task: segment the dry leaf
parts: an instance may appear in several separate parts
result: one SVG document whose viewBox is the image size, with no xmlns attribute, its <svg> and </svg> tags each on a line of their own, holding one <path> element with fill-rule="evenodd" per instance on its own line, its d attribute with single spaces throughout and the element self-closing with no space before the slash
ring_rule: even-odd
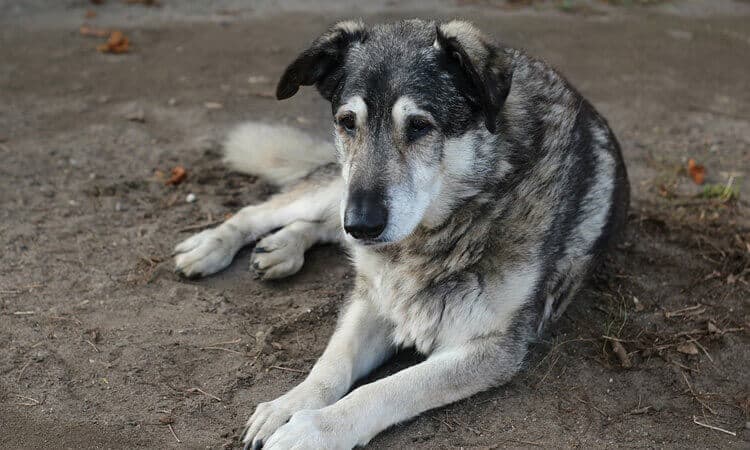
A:
<svg viewBox="0 0 750 450">
<path fill-rule="evenodd" d="M 110 32 L 109 30 L 92 27 L 86 25 L 82 25 L 79 29 L 80 34 L 84 36 L 101 37 L 105 37 L 109 36 Z"/>
<path fill-rule="evenodd" d="M 691 355 L 696 355 L 700 353 L 694 343 L 690 342 L 686 342 L 686 343 L 679 345 L 676 350 L 681 353 Z"/>
<path fill-rule="evenodd" d="M 635 310 L 638 312 L 640 312 L 644 310 L 645 308 L 645 306 L 640 302 L 638 298 L 634 296 L 633 299 L 634 304 L 635 306 Z"/>
<path fill-rule="evenodd" d="M 171 177 L 164 183 L 167 185 L 177 185 L 184 181 L 187 175 L 185 168 L 181 166 L 177 166 L 171 170 Z"/>
<path fill-rule="evenodd" d="M 113 53 L 117 54 L 129 52 L 129 40 L 122 32 L 118 31 L 113 31 L 110 35 L 106 43 L 99 46 L 97 48 L 100 52 L 109 53 Z"/>
<path fill-rule="evenodd" d="M 704 183 L 705 175 L 705 167 L 696 163 L 694 159 L 688 159 L 688 172 L 696 184 L 701 185 Z"/>
</svg>

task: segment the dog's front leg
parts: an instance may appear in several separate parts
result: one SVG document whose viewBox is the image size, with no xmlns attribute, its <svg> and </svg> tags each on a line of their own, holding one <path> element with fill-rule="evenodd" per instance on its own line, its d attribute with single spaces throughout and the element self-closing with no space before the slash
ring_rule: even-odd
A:
<svg viewBox="0 0 750 450">
<path fill-rule="evenodd" d="M 355 289 L 354 299 L 347 307 L 326 349 L 305 380 L 286 394 L 272 401 L 259 404 L 247 423 L 247 427 L 243 439 L 246 447 L 258 448 L 297 411 L 318 409 L 334 403 L 348 391 L 354 381 L 370 372 L 392 354 L 393 347 L 389 325 L 380 320 L 369 302 L 359 299 Z"/>
<path fill-rule="evenodd" d="M 271 450 L 290 449 L 349 449 L 357 445 L 364 445 L 378 433 L 392 425 L 418 415 L 422 412 L 460 400 L 510 379 L 520 366 L 526 348 L 525 343 L 513 342 L 501 337 L 486 337 L 473 340 L 459 346 L 439 351 L 423 362 L 381 380 L 362 386 L 332 405 L 319 410 L 298 412 L 271 437 L 264 449 Z"/>
</svg>

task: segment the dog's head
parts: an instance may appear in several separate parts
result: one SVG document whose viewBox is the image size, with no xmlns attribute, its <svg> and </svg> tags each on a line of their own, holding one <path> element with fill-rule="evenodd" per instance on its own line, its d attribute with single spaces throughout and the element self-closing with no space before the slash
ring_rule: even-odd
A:
<svg viewBox="0 0 750 450">
<path fill-rule="evenodd" d="M 510 87 L 510 76 L 496 47 L 470 23 L 459 21 L 438 24 L 419 20 L 411 20 L 392 24 L 367 27 L 362 22 L 345 21 L 337 24 L 321 36 L 286 69 L 277 87 L 277 98 L 282 99 L 292 97 L 302 85 L 315 85 L 323 97 L 331 102 L 335 127 L 335 138 L 347 191 L 342 203 L 342 221 L 348 237 L 364 245 L 396 242 L 410 235 L 420 225 L 433 226 L 446 216 L 446 185 L 456 178 L 471 176 L 474 149 L 477 134 L 497 133 L 498 117 Z"/>
</svg>

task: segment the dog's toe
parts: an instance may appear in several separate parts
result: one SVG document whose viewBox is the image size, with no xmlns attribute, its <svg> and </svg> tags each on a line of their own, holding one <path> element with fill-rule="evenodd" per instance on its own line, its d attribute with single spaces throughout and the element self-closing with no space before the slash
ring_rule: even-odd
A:
<svg viewBox="0 0 750 450">
<path fill-rule="evenodd" d="M 280 239 L 278 236 L 272 235 L 260 242 L 251 255 L 250 268 L 256 278 L 267 280 L 283 278 L 291 275 L 299 271 L 304 263 L 304 249 L 296 240 L 288 240 Z"/>
</svg>

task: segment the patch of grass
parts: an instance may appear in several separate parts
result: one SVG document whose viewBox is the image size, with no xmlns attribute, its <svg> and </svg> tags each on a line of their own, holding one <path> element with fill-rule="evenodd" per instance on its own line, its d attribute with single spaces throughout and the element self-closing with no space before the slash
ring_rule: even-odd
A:
<svg viewBox="0 0 750 450">
<path fill-rule="evenodd" d="M 733 176 L 727 184 L 707 184 L 700 195 L 701 197 L 711 199 L 718 199 L 723 202 L 727 202 L 736 200 L 739 198 L 740 190 L 735 178 Z"/>
</svg>

